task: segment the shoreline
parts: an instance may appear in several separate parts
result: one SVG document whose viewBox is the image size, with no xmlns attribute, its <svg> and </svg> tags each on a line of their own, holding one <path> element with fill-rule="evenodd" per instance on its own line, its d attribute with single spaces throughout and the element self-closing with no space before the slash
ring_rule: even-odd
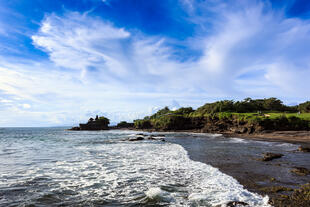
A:
<svg viewBox="0 0 310 207">
<path fill-rule="evenodd" d="M 250 134 L 246 133 L 233 133 L 229 131 L 224 131 L 204 132 L 198 129 L 196 130 L 163 130 L 165 131 L 150 129 L 145 129 L 125 128 L 111 128 L 108 130 L 125 130 L 144 131 L 152 133 L 153 132 L 173 132 L 177 133 L 180 132 L 188 133 L 209 134 L 220 134 L 228 138 L 242 138 L 248 140 L 264 141 L 271 142 L 283 142 L 295 144 L 299 144 L 305 146 L 309 146 L 310 148 L 310 131 L 273 131 L 257 133 Z"/>
<path fill-rule="evenodd" d="M 300 144 L 309 146 L 310 144 L 310 131 L 274 131 L 272 132 L 265 133 L 249 134 L 245 134 L 225 133 L 221 133 L 226 137 L 236 137 L 251 140 L 263 141 L 272 142 L 283 142 L 295 144 Z"/>
<path fill-rule="evenodd" d="M 110 128 L 110 130 L 128 130 L 154 133 L 188 133 L 189 136 L 175 138 L 173 142 L 179 144 L 185 148 L 189 155 L 190 159 L 207 164 L 219 169 L 222 172 L 235 178 L 245 189 L 263 196 L 268 195 L 270 200 L 270 204 L 276 207 L 287 206 L 310 206 L 310 198 L 307 197 L 310 195 L 310 174 L 302 176 L 293 174 L 294 168 L 304 168 L 310 170 L 310 152 L 297 151 L 298 145 L 309 148 L 310 146 L 310 131 L 269 131 L 258 133 L 233 133 L 230 131 L 221 131 L 203 132 L 200 130 L 169 130 L 139 129 L 122 127 L 124 128 Z M 259 148 L 259 145 L 264 142 L 269 143 L 289 144 L 296 145 L 296 149 L 290 151 L 269 149 L 271 151 L 261 151 L 254 156 L 250 156 L 240 157 L 240 152 L 236 151 L 231 151 L 227 154 L 217 151 L 212 154 L 208 154 L 207 149 L 202 147 L 211 140 L 206 139 L 208 138 L 195 139 L 204 134 L 218 134 L 222 135 L 214 139 L 220 139 L 239 138 L 246 141 L 250 141 L 253 148 Z M 280 153 L 284 155 L 282 158 L 266 162 L 261 161 L 262 153 Z M 250 150 L 245 145 L 242 150 L 242 143 L 236 144 L 241 146 L 241 151 Z M 230 150 L 229 144 L 223 151 Z M 196 135 L 191 137 L 191 133 Z M 298 157 L 295 159 L 290 159 L 293 157 Z"/>
<path fill-rule="evenodd" d="M 210 154 L 206 153 L 203 147 L 192 148 L 181 144 L 187 151 L 191 159 L 210 165 L 217 168 L 222 172 L 233 177 L 248 190 L 259 194 L 263 196 L 268 195 L 271 203 L 274 206 L 308 206 L 310 201 L 303 198 L 296 198 L 295 194 L 300 189 L 301 185 L 306 185 L 310 180 L 310 175 L 300 176 L 296 176 L 291 173 L 292 169 L 297 166 L 305 167 L 310 170 L 310 152 L 300 152 L 296 150 L 286 151 L 275 151 L 278 153 L 283 153 L 285 158 L 275 160 L 267 162 L 258 161 L 258 157 L 240 157 L 229 154 L 215 153 L 218 154 L 210 158 Z M 288 137 L 282 136 L 287 132 L 276 132 L 254 135 L 226 133 L 222 134 L 224 138 L 240 138 L 247 141 L 260 141 L 274 143 L 287 143 L 296 145 L 309 146 L 310 144 L 309 130 L 305 132 L 290 132 Z M 298 155 L 300 157 L 307 157 L 308 162 L 304 162 L 296 160 L 293 161 L 286 158 Z M 299 135 L 297 139 L 294 139 L 293 135 Z M 309 193 L 309 189 L 307 189 L 305 193 Z M 203 142 L 198 144 L 203 146 Z M 194 140 L 196 138 L 190 138 Z M 268 151 L 262 151 L 266 153 Z"/>
<path fill-rule="evenodd" d="M 267 162 L 258 161 L 260 157 L 234 157 L 234 154 L 225 154 L 223 155 L 219 152 L 215 152 L 214 156 L 207 153 L 205 148 L 202 147 L 205 142 L 209 142 L 205 139 L 194 139 L 201 134 L 211 134 L 213 133 L 205 133 L 198 130 L 157 131 L 151 130 L 139 130 L 127 128 L 121 130 L 131 130 L 163 133 L 168 132 L 194 133 L 198 136 L 187 138 L 176 138 L 171 142 L 179 144 L 186 149 L 191 159 L 197 161 L 210 165 L 217 168 L 222 172 L 233 177 L 248 190 L 263 196 L 268 195 L 270 200 L 270 204 L 277 207 L 284 206 L 306 206 L 310 205 L 310 201 L 302 197 L 295 196 L 300 191 L 302 184 L 308 187 L 303 193 L 308 194 L 310 191 L 309 182 L 310 184 L 310 175 L 301 176 L 297 176 L 292 173 L 293 167 L 304 167 L 310 170 L 310 152 L 299 152 L 296 146 L 296 150 L 284 151 L 275 151 L 284 154 L 284 158 L 274 160 Z M 240 138 L 246 141 L 253 141 L 252 145 L 259 145 L 254 141 L 260 141 L 272 143 L 285 143 L 306 147 L 310 147 L 310 131 L 273 131 L 273 132 L 254 134 L 242 134 L 215 132 L 213 134 L 222 134 L 221 138 Z M 293 160 L 288 158 L 296 156 L 300 159 Z M 178 141 L 181 139 L 187 139 L 186 142 Z M 308 162 L 301 161 L 303 157 Z M 193 145 L 188 147 L 188 142 Z M 262 151 L 262 153 L 267 153 L 267 151 Z"/>
</svg>

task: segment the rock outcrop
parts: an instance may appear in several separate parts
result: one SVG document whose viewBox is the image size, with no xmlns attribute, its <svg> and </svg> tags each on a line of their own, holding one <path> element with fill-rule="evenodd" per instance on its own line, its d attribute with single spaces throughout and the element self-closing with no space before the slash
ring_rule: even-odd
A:
<svg viewBox="0 0 310 207">
<path fill-rule="evenodd" d="M 283 154 L 277 153 L 273 153 L 267 152 L 269 153 L 264 153 L 263 156 L 264 157 L 260 160 L 263 161 L 269 161 L 280 158 L 284 155 Z"/>
<path fill-rule="evenodd" d="M 134 134 L 136 135 L 132 136 L 125 140 L 123 141 L 136 141 L 149 140 L 164 141 L 165 141 L 165 136 L 148 135 L 146 134 L 140 133 L 138 134 Z"/>
<path fill-rule="evenodd" d="M 302 167 L 294 167 L 291 171 L 291 172 L 301 176 L 305 176 L 310 174 L 310 170 L 306 168 Z"/>
<path fill-rule="evenodd" d="M 88 122 L 84 124 L 83 123 L 79 124 L 79 127 L 74 127 L 70 129 L 73 130 L 108 130 L 109 128 L 109 119 L 108 119 L 105 117 L 99 117 L 97 115 L 95 119 L 91 118 L 90 118 Z"/>
<path fill-rule="evenodd" d="M 305 152 L 310 152 L 310 147 L 302 146 L 301 145 L 298 149 L 298 151 Z"/>
</svg>

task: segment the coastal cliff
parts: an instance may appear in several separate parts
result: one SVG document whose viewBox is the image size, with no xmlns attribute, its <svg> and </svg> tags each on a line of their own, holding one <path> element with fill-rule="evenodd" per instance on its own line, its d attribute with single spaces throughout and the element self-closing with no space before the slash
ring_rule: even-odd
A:
<svg viewBox="0 0 310 207">
<path fill-rule="evenodd" d="M 279 100 L 274 98 L 253 100 L 248 98 L 241 102 L 237 101 L 237 102 L 226 100 L 212 103 L 208 103 L 194 111 L 191 107 L 183 108 L 173 111 L 166 107 L 160 110 L 154 114 L 134 121 L 134 125 L 136 129 L 140 129 L 162 131 L 193 130 L 198 132 L 215 133 L 251 134 L 272 131 L 291 131 L 310 130 L 310 101 L 296 106 L 286 106 Z"/>
<path fill-rule="evenodd" d="M 79 127 L 74 127 L 70 130 L 97 130 L 120 129 L 135 129 L 157 131 L 184 131 L 188 130 L 197 132 L 208 133 L 246 134 L 256 134 L 274 131 L 310 131 L 310 101 L 294 106 L 287 106 L 283 104 L 281 100 L 275 98 L 259 99 L 253 99 L 247 98 L 242 101 L 233 101 L 229 100 L 219 101 L 212 103 L 207 103 L 195 110 L 191 107 L 183 107 L 177 110 L 171 110 L 167 107 L 163 108 L 151 116 L 147 116 L 142 119 L 134 120 L 134 123 L 128 123 L 124 121 L 120 122 L 117 126 L 109 127 L 109 119 L 105 117 L 90 118 L 88 122 L 84 124 L 80 124 Z"/>
</svg>

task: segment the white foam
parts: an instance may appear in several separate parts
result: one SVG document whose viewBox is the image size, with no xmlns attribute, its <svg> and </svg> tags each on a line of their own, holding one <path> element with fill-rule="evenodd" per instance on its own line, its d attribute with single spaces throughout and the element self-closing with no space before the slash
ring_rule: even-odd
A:
<svg viewBox="0 0 310 207">
<path fill-rule="evenodd" d="M 268 206 L 268 197 L 263 197 L 257 194 L 249 192 L 233 178 L 221 172 L 217 169 L 209 165 L 203 163 L 190 160 L 186 150 L 181 146 L 176 144 L 159 142 L 116 142 L 118 143 L 75 146 L 74 149 L 75 156 L 65 161 L 53 162 L 44 163 L 40 168 L 40 174 L 29 171 L 28 178 L 39 176 L 46 176 L 59 183 L 51 185 L 52 190 L 60 191 L 67 190 L 73 191 L 84 197 L 88 197 L 94 199 L 105 199 L 125 203 L 134 200 L 138 202 L 137 199 L 142 196 L 155 200 L 168 202 L 170 206 L 186 206 L 197 205 L 210 206 L 223 205 L 230 201 L 242 201 L 247 203 L 254 207 L 261 207 Z M 125 136 L 133 133 L 130 130 L 129 132 L 117 132 Z M 171 190 L 164 190 L 167 188 Z"/>
<path fill-rule="evenodd" d="M 279 147 L 284 148 L 288 150 L 297 150 L 299 146 L 295 144 L 287 143 L 280 143 L 275 146 Z"/>
<path fill-rule="evenodd" d="M 169 193 L 164 191 L 158 187 L 153 187 L 155 188 L 150 188 L 145 192 L 145 196 L 146 195 L 148 199 L 159 201 L 161 201 L 170 202 L 174 200 Z"/>
<path fill-rule="evenodd" d="M 229 142 L 232 143 L 249 143 L 249 141 L 245 140 L 246 139 L 236 138 L 229 138 Z"/>
<path fill-rule="evenodd" d="M 163 191 L 158 187 L 153 188 L 147 189 L 149 190 L 145 193 L 147 197 L 148 197 L 152 199 L 157 199 L 155 198 L 162 197 L 163 195 Z"/>
</svg>

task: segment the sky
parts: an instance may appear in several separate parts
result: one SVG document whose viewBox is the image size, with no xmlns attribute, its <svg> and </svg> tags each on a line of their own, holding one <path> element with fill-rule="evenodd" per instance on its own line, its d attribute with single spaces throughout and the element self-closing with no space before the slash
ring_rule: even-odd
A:
<svg viewBox="0 0 310 207">
<path fill-rule="evenodd" d="M 306 0 L 129 0 L 61 0 L 57 1 L 43 0 L 0 0 L 0 126 L 70 126 L 87 121 L 90 116 L 101 115 L 107 116 L 113 123 L 124 120 L 129 121 L 148 115 L 165 106 L 174 108 L 191 106 L 195 108 L 206 103 L 224 99 L 241 100 L 247 97 L 256 98 L 275 97 L 290 105 L 300 103 L 310 99 L 310 1 Z"/>
</svg>

